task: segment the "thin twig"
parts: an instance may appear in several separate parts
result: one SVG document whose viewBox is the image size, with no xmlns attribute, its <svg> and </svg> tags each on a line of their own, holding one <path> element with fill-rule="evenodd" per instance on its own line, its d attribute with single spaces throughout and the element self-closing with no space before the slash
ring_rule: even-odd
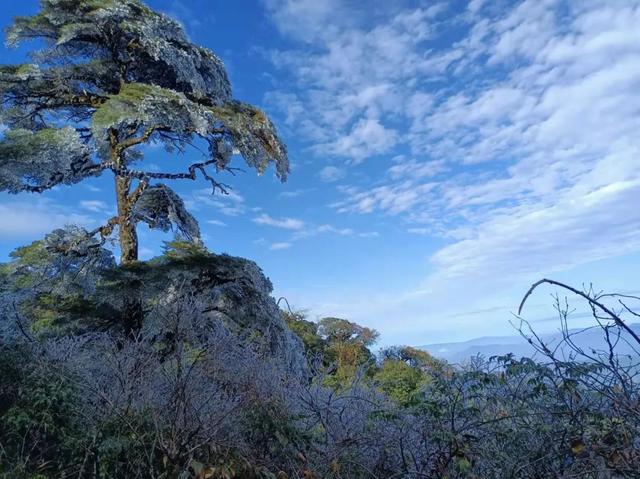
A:
<svg viewBox="0 0 640 479">
<path fill-rule="evenodd" d="M 570 291 L 577 295 L 582 297 L 588 301 L 592 306 L 596 306 L 609 315 L 613 321 L 630 335 L 640 344 L 640 337 L 616 314 L 612 310 L 589 295 L 583 292 L 565 284 L 557 281 L 545 278 L 533 284 L 523 298 L 518 309 L 518 315 L 520 315 L 526 301 L 536 288 L 542 284 L 545 283 L 561 287 Z"/>
</svg>

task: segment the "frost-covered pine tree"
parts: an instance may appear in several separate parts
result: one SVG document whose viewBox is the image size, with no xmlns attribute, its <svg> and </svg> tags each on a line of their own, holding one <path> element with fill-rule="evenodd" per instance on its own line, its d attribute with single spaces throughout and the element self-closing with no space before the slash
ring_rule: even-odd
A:
<svg viewBox="0 0 640 479">
<path fill-rule="evenodd" d="M 0 123 L 7 128 L 0 142 L 0 192 L 41 192 L 60 184 L 74 184 L 107 171 L 114 175 L 117 215 L 91 233 L 106 237 L 118 229 L 122 264 L 136 261 L 138 254 L 136 224 L 141 221 L 153 228 L 167 230 L 174 226 L 187 238 L 199 241 L 198 224 L 175 192 L 159 181 L 202 177 L 212 184 L 213 191 L 225 189 L 212 175 L 228 168 L 232 153 L 238 151 L 249 165 L 262 173 L 271 161 L 275 163 L 278 176 L 284 181 L 288 172 L 286 150 L 269 119 L 256 107 L 233 100 L 227 75 L 221 60 L 209 50 L 192 44 L 177 22 L 152 10 L 138 0 L 41 0 L 41 9 L 37 15 L 17 18 L 7 31 L 8 45 L 16 45 L 25 40 L 40 40 L 44 47 L 31 53 L 31 63 L 0 66 Z M 142 158 L 140 147 L 147 142 L 162 142 L 169 152 L 206 144 L 206 155 L 201 161 L 185 165 L 181 172 L 153 172 L 135 168 Z"/>
</svg>

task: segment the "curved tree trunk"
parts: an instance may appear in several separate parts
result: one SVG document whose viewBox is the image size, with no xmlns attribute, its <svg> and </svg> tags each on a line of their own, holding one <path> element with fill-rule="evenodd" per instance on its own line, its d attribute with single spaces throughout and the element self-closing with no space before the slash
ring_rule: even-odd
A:
<svg viewBox="0 0 640 479">
<path fill-rule="evenodd" d="M 119 228 L 119 239 L 121 251 L 121 264 L 126 264 L 134 262 L 138 260 L 138 241 L 135 222 L 131 221 L 131 206 L 129 202 L 129 193 L 131 182 L 130 178 L 116 176 L 116 193 L 118 216 L 119 220 L 118 224 Z"/>
</svg>

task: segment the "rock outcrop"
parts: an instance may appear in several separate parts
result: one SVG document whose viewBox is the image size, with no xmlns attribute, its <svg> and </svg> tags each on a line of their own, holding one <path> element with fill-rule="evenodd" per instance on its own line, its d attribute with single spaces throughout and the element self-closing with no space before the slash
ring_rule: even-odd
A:
<svg viewBox="0 0 640 479">
<path fill-rule="evenodd" d="M 26 284 L 36 285 L 20 301 L 25 327 L 33 326 L 33 334 L 83 334 L 98 331 L 110 330 L 117 334 L 128 334 L 145 328 L 157 313 L 159 308 L 188 298 L 198 309 L 191 312 L 223 327 L 230 334 L 237 338 L 238 346 L 267 359 L 272 358 L 289 371 L 302 374 L 306 371 L 304 348 L 300 339 L 288 329 L 272 296 L 272 284 L 254 261 L 222 254 L 213 254 L 191 243 L 176 242 L 171 244 L 165 254 L 152 260 L 125 266 L 115 266 L 115 262 L 83 262 L 80 256 L 71 261 L 60 261 L 61 249 L 51 248 L 50 234 L 44 241 L 34 243 L 5 268 L 9 273 L 3 275 L 1 292 L 11 292 L 14 286 Z M 92 254 L 111 255 L 109 251 L 98 245 L 93 245 Z M 85 283 L 91 278 L 92 287 L 75 283 L 81 280 Z M 38 258 L 38 269 L 31 264 L 33 256 Z M 56 273 L 51 276 L 51 265 L 57 265 Z"/>
<path fill-rule="evenodd" d="M 293 372 L 303 374 L 306 370 L 306 361 L 302 342 L 286 325 L 272 294 L 273 285 L 254 261 L 222 254 L 208 253 L 169 254 L 148 262 L 124 268 L 120 267 L 105 275 L 106 281 L 99 290 L 106 294 L 109 304 L 117 304 L 116 296 L 120 296 L 120 303 L 129 296 L 142 298 L 146 305 L 166 304 L 187 295 L 197 300 L 202 309 L 200 313 L 213 322 L 219 322 L 232 334 L 238 338 L 239 344 L 260 354 L 279 361 Z"/>
</svg>

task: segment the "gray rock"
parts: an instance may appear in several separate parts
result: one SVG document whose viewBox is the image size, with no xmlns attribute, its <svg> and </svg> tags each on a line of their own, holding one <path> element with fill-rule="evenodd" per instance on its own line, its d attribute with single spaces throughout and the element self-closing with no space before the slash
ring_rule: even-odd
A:
<svg viewBox="0 0 640 479">
<path fill-rule="evenodd" d="M 134 291 L 136 296 L 142 297 L 145 305 L 157 305 L 174 301 L 182 295 L 190 295 L 202 305 L 202 314 L 211 321 L 219 322 L 231 333 L 237 336 L 239 343 L 264 357 L 278 362 L 295 374 L 305 374 L 307 370 L 304 347 L 300 339 L 286 326 L 275 300 L 271 295 L 273 288 L 272 284 L 255 262 L 243 258 L 206 253 L 181 257 L 163 257 L 149 262 L 114 270 L 117 276 L 109 283 L 113 288 L 102 289 L 108 296 L 103 299 L 110 304 L 121 302 Z"/>
</svg>

